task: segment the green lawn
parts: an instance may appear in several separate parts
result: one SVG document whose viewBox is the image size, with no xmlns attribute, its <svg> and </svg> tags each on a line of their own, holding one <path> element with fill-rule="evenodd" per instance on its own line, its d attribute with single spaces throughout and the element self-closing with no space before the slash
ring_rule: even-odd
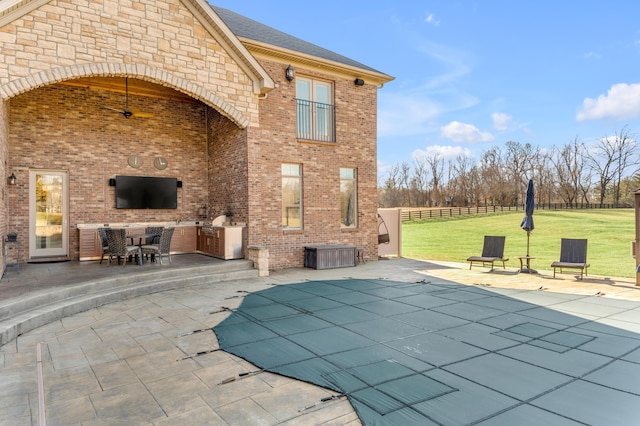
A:
<svg viewBox="0 0 640 426">
<path fill-rule="evenodd" d="M 594 209 L 592 210 L 562 210 L 558 211 L 538 210 L 533 213 L 535 229 L 531 232 L 529 255 L 537 258 L 530 263 L 533 269 L 551 271 L 550 264 L 559 259 L 561 238 L 588 238 L 588 252 L 589 274 L 617 277 L 635 277 L 635 259 L 631 256 L 630 243 L 635 238 L 635 209 Z M 403 223 L 403 233 L 402 256 L 411 258 L 465 262 L 467 257 L 481 254 L 484 235 L 502 235 L 506 236 L 505 255 L 509 260 L 506 266 L 519 267 L 519 260 L 515 257 L 526 255 L 527 234 L 520 226 L 524 212 L 512 212 L 492 215 L 466 216 Z"/>
</svg>

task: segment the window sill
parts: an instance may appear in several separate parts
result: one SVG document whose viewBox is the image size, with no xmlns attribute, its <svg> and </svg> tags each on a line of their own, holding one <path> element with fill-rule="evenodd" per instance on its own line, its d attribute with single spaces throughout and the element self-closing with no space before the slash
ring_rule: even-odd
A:
<svg viewBox="0 0 640 426">
<path fill-rule="evenodd" d="M 333 141 L 324 141 L 307 139 L 303 139 L 297 138 L 298 143 L 313 144 L 323 145 L 330 146 L 335 146 L 337 142 Z"/>
<path fill-rule="evenodd" d="M 304 233 L 304 230 L 302 229 L 283 229 L 283 234 L 286 235 L 300 235 Z"/>
<path fill-rule="evenodd" d="M 340 231 L 343 232 L 355 232 L 359 230 L 359 228 L 357 227 L 352 227 L 348 228 L 340 228 Z"/>
</svg>

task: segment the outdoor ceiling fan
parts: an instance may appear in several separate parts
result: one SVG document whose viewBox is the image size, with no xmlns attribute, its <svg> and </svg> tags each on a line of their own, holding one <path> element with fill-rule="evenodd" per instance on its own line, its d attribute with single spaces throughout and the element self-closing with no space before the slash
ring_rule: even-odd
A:
<svg viewBox="0 0 640 426">
<path fill-rule="evenodd" d="M 146 118 L 154 117 L 154 114 L 141 112 L 136 110 L 129 109 L 128 100 L 128 77 L 125 78 L 125 107 L 123 110 L 109 107 L 103 107 L 110 110 L 116 111 L 120 113 L 127 119 L 131 117 L 135 117 Z"/>
</svg>

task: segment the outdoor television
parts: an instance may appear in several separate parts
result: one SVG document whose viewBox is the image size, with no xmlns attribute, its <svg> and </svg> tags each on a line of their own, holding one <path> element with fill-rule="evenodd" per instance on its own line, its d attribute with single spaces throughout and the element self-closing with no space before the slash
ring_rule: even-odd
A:
<svg viewBox="0 0 640 426">
<path fill-rule="evenodd" d="M 115 188 L 116 196 L 116 209 L 177 209 L 177 178 L 159 177 L 123 176 L 116 176 L 116 184 Z"/>
</svg>

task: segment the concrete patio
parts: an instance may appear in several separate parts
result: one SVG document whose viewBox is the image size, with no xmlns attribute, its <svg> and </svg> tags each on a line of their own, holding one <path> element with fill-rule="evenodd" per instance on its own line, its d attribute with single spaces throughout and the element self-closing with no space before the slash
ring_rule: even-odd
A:
<svg viewBox="0 0 640 426">
<path fill-rule="evenodd" d="M 181 269 L 186 285 L 122 300 L 74 314 L 25 333 L 0 348 L 0 424 L 115 424 L 361 424 L 348 399 L 318 386 L 262 371 L 241 359 L 221 351 L 211 329 L 240 305 L 246 294 L 276 286 L 313 280 L 374 279 L 456 286 L 448 292 L 424 296 L 434 298 L 433 310 L 445 324 L 433 333 L 435 340 L 447 339 L 472 349 L 468 356 L 451 352 L 451 362 L 436 363 L 431 374 L 462 389 L 473 389 L 462 403 L 453 399 L 449 409 L 434 408 L 426 414 L 432 424 L 629 424 L 640 419 L 640 292 L 633 279 L 590 276 L 579 282 L 572 273 L 553 279 L 550 270 L 535 275 L 519 274 L 516 269 L 469 269 L 467 264 L 396 259 L 386 259 L 349 268 L 322 270 L 299 268 L 274 272 L 268 277 L 231 278 L 217 283 L 190 283 L 185 279 L 198 262 L 197 258 L 177 256 L 172 266 L 157 266 L 166 271 Z M 137 274 L 136 266 L 79 265 L 70 262 L 52 265 L 27 264 L 9 269 L 0 283 L 0 302 L 34 292 L 59 290 L 104 273 Z M 517 324 L 516 315 L 538 326 L 548 325 L 589 337 L 588 342 L 561 351 L 524 344 L 522 336 L 486 333 L 488 329 L 504 330 Z"/>
</svg>

